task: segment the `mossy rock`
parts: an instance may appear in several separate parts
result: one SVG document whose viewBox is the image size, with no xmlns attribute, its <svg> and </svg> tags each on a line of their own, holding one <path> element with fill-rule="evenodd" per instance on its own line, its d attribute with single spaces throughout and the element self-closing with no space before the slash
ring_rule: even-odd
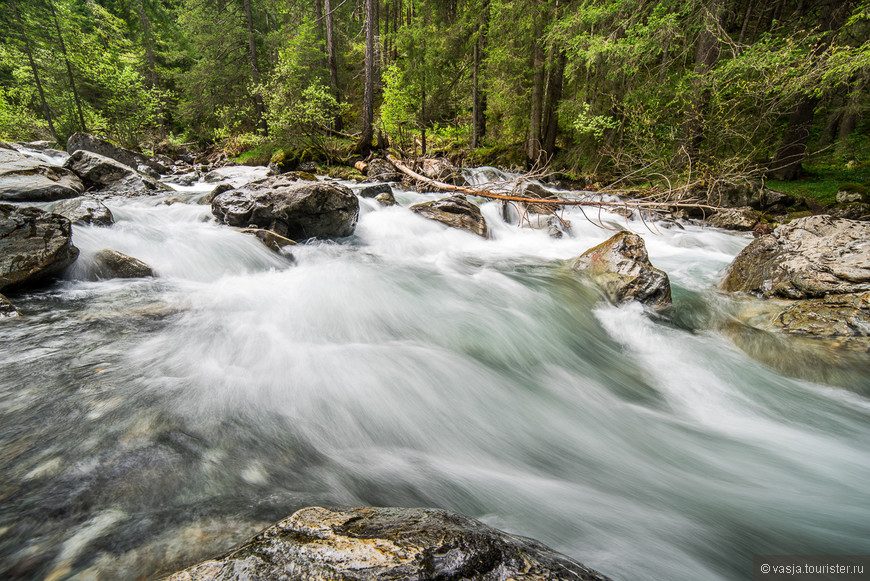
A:
<svg viewBox="0 0 870 581">
<path fill-rule="evenodd" d="M 335 179 L 350 180 L 358 182 L 362 182 L 365 178 L 363 174 L 354 168 L 343 166 L 329 166 L 326 170 L 326 175 Z"/>
</svg>

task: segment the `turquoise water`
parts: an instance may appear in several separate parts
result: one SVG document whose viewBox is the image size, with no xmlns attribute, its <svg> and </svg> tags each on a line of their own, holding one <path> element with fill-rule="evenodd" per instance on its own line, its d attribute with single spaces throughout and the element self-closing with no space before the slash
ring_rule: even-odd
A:
<svg viewBox="0 0 870 581">
<path fill-rule="evenodd" d="M 541 230 L 506 225 L 495 203 L 482 204 L 493 237 L 487 240 L 426 221 L 406 210 L 408 205 L 440 195 L 396 191 L 401 207 L 385 208 L 364 199 L 356 235 L 346 240 L 292 247 L 292 257 L 272 253 L 254 239 L 210 222 L 209 208 L 192 203 L 166 205 L 157 199 L 109 201 L 118 223 L 110 229 L 75 227 L 74 238 L 82 257 L 61 282 L 12 299 L 26 316 L 0 326 L 0 577 L 28 579 L 134 579 L 171 570 L 223 551 L 266 524 L 308 505 L 375 505 L 440 507 L 458 511 L 507 531 L 533 537 L 618 580 L 749 579 L 753 554 L 870 553 L 870 372 L 853 368 L 829 385 L 785 376 L 735 346 L 729 300 L 714 289 L 725 267 L 751 238 L 696 226 L 648 231 L 643 224 L 604 214 L 605 226 L 630 227 L 645 237 L 653 264 L 670 274 L 676 306 L 668 317 L 654 317 L 636 305 L 613 308 L 563 264 L 613 234 L 569 212 L 573 235 L 554 240 Z M 92 281 L 88 261 L 105 246 L 148 262 L 161 275 L 156 279 Z M 193 202 L 211 186 L 197 185 L 180 193 Z M 774 344 L 787 360 L 789 345 Z"/>
</svg>

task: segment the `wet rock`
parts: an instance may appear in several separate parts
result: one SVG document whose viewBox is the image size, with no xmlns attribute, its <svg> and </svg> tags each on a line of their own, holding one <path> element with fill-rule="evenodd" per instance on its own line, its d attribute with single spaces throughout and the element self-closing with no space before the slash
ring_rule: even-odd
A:
<svg viewBox="0 0 870 581">
<path fill-rule="evenodd" d="M 280 252 L 282 248 L 289 246 L 296 245 L 295 241 L 280 235 L 270 230 L 255 228 L 241 228 L 237 230 L 242 233 L 256 237 L 259 240 L 267 247 L 276 252 Z"/>
<path fill-rule="evenodd" d="M 467 186 L 467 182 L 460 169 L 455 166 L 447 160 L 443 158 L 425 158 L 419 173 L 430 179 L 457 186 Z"/>
<path fill-rule="evenodd" d="M 209 171 L 203 178 L 205 182 L 212 183 L 223 181 L 228 181 L 232 186 L 237 187 L 241 186 L 247 183 L 257 181 L 265 178 L 268 174 L 268 168 L 261 166 L 225 166 Z"/>
<path fill-rule="evenodd" d="M 640 236 L 622 230 L 603 243 L 585 252 L 573 263 L 572 268 L 589 276 L 602 288 L 610 301 L 616 305 L 631 301 L 637 301 L 656 310 L 662 310 L 671 306 L 671 291 L 668 277 L 666 273 L 652 266 L 649 260 L 644 241 Z"/>
<path fill-rule="evenodd" d="M 284 237 L 299 240 L 306 240 L 310 238 L 333 238 L 349 236 L 353 233 L 359 213 L 359 201 L 348 187 L 328 182 L 297 182 L 283 176 L 277 176 L 250 183 L 240 188 L 222 192 L 214 196 L 212 203 L 212 212 L 221 222 L 238 227 L 255 227 L 271 230 Z"/>
<path fill-rule="evenodd" d="M 69 219 L 74 224 L 83 225 L 106 226 L 111 226 L 114 222 L 114 218 L 110 210 L 100 201 L 94 198 L 85 196 L 62 201 L 53 207 L 52 212 L 62 215 Z"/>
<path fill-rule="evenodd" d="M 99 279 L 126 278 L 141 278 L 154 276 L 154 271 L 149 265 L 137 259 L 111 249 L 104 249 L 94 254 L 94 274 Z"/>
<path fill-rule="evenodd" d="M 19 317 L 20 313 L 8 299 L 4 295 L 0 294 L 0 319 L 8 318 L 12 318 Z"/>
<path fill-rule="evenodd" d="M 199 176 L 196 172 L 189 172 L 171 176 L 163 181 L 174 184 L 182 186 L 189 186 L 196 182 Z"/>
<path fill-rule="evenodd" d="M 9 287 L 30 285 L 60 272 L 77 258 L 79 251 L 71 242 L 71 223 L 67 218 L 34 208 L 22 208 L 0 203 L 0 290 Z"/>
<path fill-rule="evenodd" d="M 46 162 L 38 157 L 12 149 L 0 148 L 0 200 L 28 202 L 51 201 L 80 196 L 85 188 L 79 177 L 69 170 Z"/>
<path fill-rule="evenodd" d="M 398 204 L 395 198 L 391 192 L 385 192 L 377 195 L 374 199 L 383 206 L 394 206 Z"/>
<path fill-rule="evenodd" d="M 143 165 L 160 174 L 168 173 L 167 167 L 157 161 L 153 160 L 142 154 L 117 146 L 106 140 L 86 133 L 76 132 L 67 139 L 67 152 L 71 155 L 80 150 L 88 151 L 114 160 L 123 165 L 133 168 Z"/>
<path fill-rule="evenodd" d="M 485 220 L 478 206 L 466 200 L 464 196 L 455 195 L 450 197 L 411 206 L 410 210 L 428 219 L 437 221 L 452 227 L 467 230 L 485 238 L 488 234 L 488 228 Z"/>
<path fill-rule="evenodd" d="M 366 198 L 374 198 L 380 194 L 385 193 L 392 195 L 392 187 L 388 184 L 377 184 L 363 187 L 357 191 L 359 196 Z"/>
<path fill-rule="evenodd" d="M 751 231 L 761 221 L 761 214 L 750 207 L 741 207 L 739 208 L 723 208 L 709 218 L 709 222 L 712 226 L 725 229 L 740 231 Z"/>
<path fill-rule="evenodd" d="M 826 213 L 834 217 L 856 220 L 870 220 L 870 204 L 861 202 L 852 202 L 850 203 L 841 203 L 827 209 Z"/>
<path fill-rule="evenodd" d="M 85 150 L 78 150 L 65 162 L 65 167 L 72 170 L 88 185 L 98 192 L 105 194 L 134 195 L 148 195 L 171 190 L 169 187 L 111 158 Z"/>
<path fill-rule="evenodd" d="M 300 510 L 221 557 L 204 562 L 169 576 L 166 581 L 224 581 L 248 579 L 283 579 L 353 581 L 414 579 L 484 581 L 532 579 L 592 581 L 607 581 L 606 577 L 565 556 L 531 539 L 508 534 L 461 515 L 437 509 L 359 508 L 335 510 L 312 507 Z"/>
<path fill-rule="evenodd" d="M 726 271 L 721 287 L 724 291 L 753 293 L 765 296 L 795 299 L 818 298 L 830 294 L 860 293 L 870 291 L 870 223 L 819 215 L 801 218 L 776 228 L 772 234 L 759 237 L 750 243 L 734 260 Z"/>
<path fill-rule="evenodd" d="M 380 181 L 401 182 L 403 174 L 396 169 L 388 160 L 377 158 L 372 160 L 367 164 L 366 174 L 368 178 Z"/>
<path fill-rule="evenodd" d="M 788 194 L 767 189 L 761 182 L 717 182 L 711 185 L 705 184 L 694 187 L 691 192 L 692 196 L 702 200 L 709 205 L 728 208 L 750 207 L 754 209 L 762 211 L 775 205 L 791 206 L 796 200 Z"/>
</svg>

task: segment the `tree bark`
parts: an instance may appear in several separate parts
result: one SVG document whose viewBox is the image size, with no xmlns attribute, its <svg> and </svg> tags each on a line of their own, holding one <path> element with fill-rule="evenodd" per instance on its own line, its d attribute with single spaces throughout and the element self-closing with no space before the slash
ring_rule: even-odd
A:
<svg viewBox="0 0 870 581">
<path fill-rule="evenodd" d="M 60 143 L 59 137 L 54 126 L 50 110 L 46 100 L 36 64 L 33 57 L 28 37 L 20 13 L 18 9 L 16 0 L 11 0 L 11 4 L 14 12 L 25 47 L 25 51 L 31 68 L 38 91 L 43 109 L 44 114 L 48 123 L 50 131 L 56 142 Z"/>
<path fill-rule="evenodd" d="M 142 29 L 142 43 L 146 53 L 147 64 L 149 77 L 152 87 L 158 86 L 158 80 L 156 68 L 156 60 L 153 48 L 153 38 L 151 24 L 144 8 L 143 0 L 136 0 L 136 8 Z"/>
<path fill-rule="evenodd" d="M 796 106 L 790 115 L 788 125 L 773 163 L 772 162 L 770 175 L 776 179 L 786 181 L 798 179 L 803 174 L 802 162 L 807 149 L 807 144 L 815 108 L 819 102 L 818 98 L 806 95 Z"/>
<path fill-rule="evenodd" d="M 538 13 L 535 18 L 535 23 L 533 29 L 533 59 L 532 63 L 533 71 L 533 82 L 531 96 L 529 130 L 527 145 L 527 162 L 531 166 L 539 162 L 541 153 L 541 125 L 545 61 L 544 56 L 544 51 L 539 39 L 541 26 L 540 21 L 541 17 Z"/>
<path fill-rule="evenodd" d="M 695 49 L 692 89 L 693 95 L 684 123 L 683 151 L 684 161 L 689 164 L 693 164 L 700 158 L 702 145 L 705 137 L 706 129 L 706 114 L 712 95 L 708 77 L 709 72 L 719 59 L 720 51 L 717 30 L 721 16 L 720 6 L 718 2 L 711 5 L 705 26 L 700 32 L 697 39 Z"/>
<path fill-rule="evenodd" d="M 60 47 L 65 63 L 71 88 L 79 119 L 81 131 L 86 132 L 87 130 L 83 114 L 82 108 L 75 81 L 71 65 L 66 49 L 59 23 L 53 3 L 53 0 L 49 0 L 48 3 L 56 29 Z"/>
<path fill-rule="evenodd" d="M 243 0 L 248 34 L 249 54 L 249 63 L 251 70 L 253 83 L 256 87 L 253 99 L 258 129 L 262 136 L 268 134 L 268 129 L 264 113 L 264 108 L 262 96 L 259 91 L 260 79 L 260 73 L 256 49 L 252 15 L 251 0 Z"/>
<path fill-rule="evenodd" d="M 543 117 L 543 139 L 542 144 L 543 150 L 548 159 L 551 159 L 555 152 L 555 145 L 558 132 L 558 110 L 562 97 L 564 75 L 567 59 L 565 52 L 560 49 L 554 57 L 549 73 L 547 97 Z"/>
<path fill-rule="evenodd" d="M 324 0 L 324 4 L 327 51 L 327 58 L 332 92 L 337 102 L 341 102 L 341 93 L 339 89 L 338 72 L 335 37 L 333 23 L 334 23 L 331 5 L 331 0 Z M 333 129 L 337 131 L 343 131 L 343 120 L 340 114 L 336 114 L 333 123 Z"/>
<path fill-rule="evenodd" d="M 357 145 L 358 154 L 366 155 L 371 151 L 373 135 L 374 93 L 375 38 L 376 20 L 375 0 L 366 0 L 365 43 L 365 74 L 364 97 L 362 121 L 362 130 L 360 140 Z"/>
</svg>

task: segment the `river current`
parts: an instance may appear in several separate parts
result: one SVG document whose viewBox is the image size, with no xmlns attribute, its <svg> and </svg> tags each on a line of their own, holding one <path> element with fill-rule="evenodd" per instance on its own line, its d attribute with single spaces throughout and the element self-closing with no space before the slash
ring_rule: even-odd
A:
<svg viewBox="0 0 870 581">
<path fill-rule="evenodd" d="M 505 224 L 495 203 L 480 201 L 492 235 L 488 240 L 420 218 L 406 206 L 443 195 L 395 189 L 399 206 L 389 208 L 363 198 L 357 232 L 346 240 L 297 245 L 281 255 L 211 219 L 210 206 L 194 203 L 215 185 L 199 183 L 170 194 L 190 203 L 163 204 L 163 197 L 106 200 L 117 221 L 111 228 L 73 227 L 81 258 L 52 286 L 10 297 L 24 317 L 0 322 L 0 577 L 12 579 L 144 579 L 222 552 L 260 528 L 305 506 L 419 506 L 452 509 L 509 532 L 532 537 L 618 580 L 684 581 L 749 579 L 755 554 L 869 554 L 870 544 L 870 370 L 853 369 L 839 381 L 816 382 L 769 362 L 798 360 L 785 343 L 774 343 L 766 357 L 751 356 L 734 341 L 732 300 L 715 290 L 725 268 L 752 237 L 695 225 L 653 228 L 606 213 L 589 215 L 611 228 L 627 227 L 644 236 L 652 263 L 670 275 L 675 309 L 667 316 L 654 316 L 637 305 L 613 307 L 564 264 L 613 234 L 570 210 L 571 234 L 556 240 L 544 230 Z M 149 263 L 160 276 L 146 279 L 94 281 L 90 267 L 94 253 L 107 246 Z"/>
</svg>

